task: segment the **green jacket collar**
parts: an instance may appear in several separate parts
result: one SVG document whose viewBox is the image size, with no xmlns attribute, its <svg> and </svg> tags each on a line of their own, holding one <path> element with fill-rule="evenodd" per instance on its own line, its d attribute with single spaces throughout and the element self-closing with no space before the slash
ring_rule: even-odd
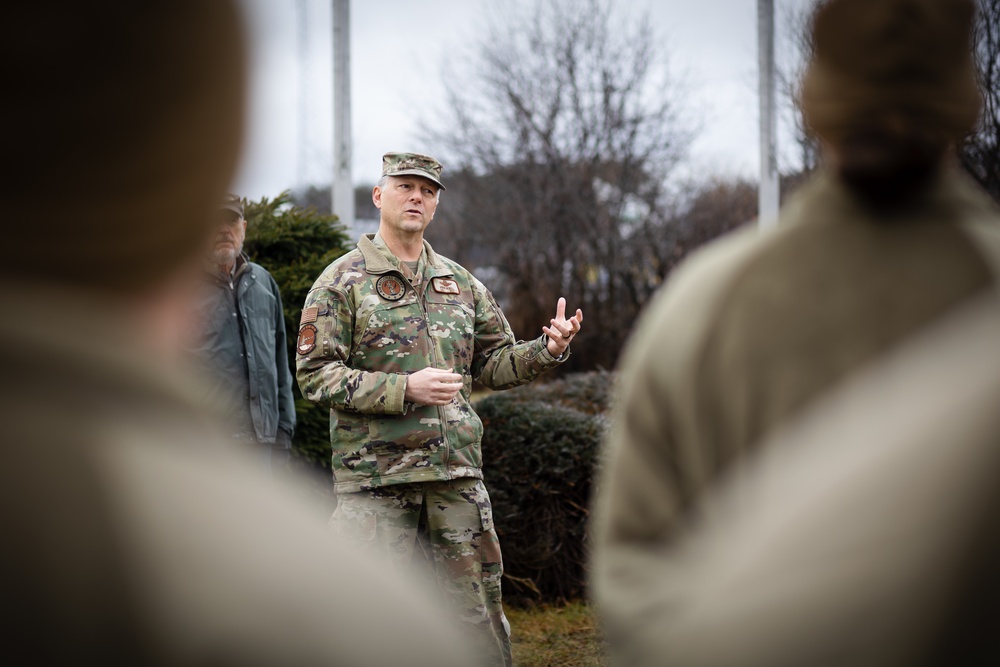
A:
<svg viewBox="0 0 1000 667">
<path fill-rule="evenodd" d="M 206 260 L 201 264 L 206 274 L 218 281 L 225 284 L 231 283 L 235 284 L 239 278 L 249 267 L 249 258 L 247 254 L 241 251 L 235 261 L 234 267 L 231 275 L 221 272 L 216 264 L 210 260 Z"/>
</svg>

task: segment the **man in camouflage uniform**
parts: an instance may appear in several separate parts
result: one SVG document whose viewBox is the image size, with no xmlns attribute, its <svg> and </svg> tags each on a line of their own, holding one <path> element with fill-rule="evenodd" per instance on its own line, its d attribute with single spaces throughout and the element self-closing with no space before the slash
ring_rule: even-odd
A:
<svg viewBox="0 0 1000 667">
<path fill-rule="evenodd" d="M 565 318 L 565 299 L 559 298 L 556 315 L 538 339 L 518 343 L 491 293 L 462 266 L 436 254 L 422 236 L 440 201 L 442 165 L 432 157 L 409 153 L 384 154 L 382 178 L 373 190 L 373 202 L 380 211 L 379 233 L 362 237 L 356 249 L 331 264 L 314 283 L 303 308 L 297 345 L 297 377 L 304 396 L 331 409 L 332 464 L 339 504 L 330 522 L 338 533 L 372 545 L 404 567 L 426 559 L 446 597 L 459 605 L 460 618 L 475 627 L 491 662 L 511 665 L 509 629 L 501 604 L 502 561 L 487 491 L 482 481 L 481 456 L 482 423 L 469 403 L 473 378 L 492 389 L 505 389 L 526 383 L 567 359 L 571 339 L 580 329 L 583 312 Z"/>
</svg>

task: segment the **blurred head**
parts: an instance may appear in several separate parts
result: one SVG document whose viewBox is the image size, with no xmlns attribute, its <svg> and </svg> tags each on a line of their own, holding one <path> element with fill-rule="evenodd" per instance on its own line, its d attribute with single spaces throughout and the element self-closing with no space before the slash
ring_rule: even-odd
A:
<svg viewBox="0 0 1000 667">
<path fill-rule="evenodd" d="M 973 0 L 829 0 L 816 12 L 813 28 L 814 55 L 802 84 L 801 103 L 807 125 L 821 139 L 834 166 L 847 183 L 866 195 L 891 199 L 906 195 L 936 172 L 947 149 L 974 128 L 981 105 L 971 47 L 971 33 L 975 9 Z"/>
<path fill-rule="evenodd" d="M 89 2 L 17 3 L 5 9 L 7 35 L 0 45 L 0 77 L 7 101 L 0 109 L 0 154 L 7 163 L 6 175 L 0 183 L 0 203 L 10 224 L 0 248 L 0 279 L 9 284 L 69 285 L 107 295 L 141 296 L 170 282 L 182 267 L 195 261 L 215 228 L 214 217 L 235 169 L 243 127 L 245 75 L 243 29 L 232 0 L 145 0 L 128 4 L 113 0 L 94 0 Z"/>
</svg>

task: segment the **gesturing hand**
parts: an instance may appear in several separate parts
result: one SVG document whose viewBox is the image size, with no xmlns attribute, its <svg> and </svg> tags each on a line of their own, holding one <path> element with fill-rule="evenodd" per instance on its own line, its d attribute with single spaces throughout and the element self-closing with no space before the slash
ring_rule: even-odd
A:
<svg viewBox="0 0 1000 667">
<path fill-rule="evenodd" d="M 576 334 L 581 328 L 583 317 L 582 310 L 578 309 L 573 317 L 566 319 L 565 315 L 566 307 L 566 298 L 560 297 L 557 303 L 556 317 L 550 321 L 551 326 L 543 326 L 542 330 L 548 337 L 547 346 L 548 350 L 553 357 L 559 357 L 569 345 Z"/>
<path fill-rule="evenodd" d="M 404 396 L 406 401 L 422 405 L 445 405 L 451 402 L 462 388 L 463 384 L 463 376 L 448 370 L 444 370 L 428 367 L 407 376 L 407 381 Z"/>
</svg>

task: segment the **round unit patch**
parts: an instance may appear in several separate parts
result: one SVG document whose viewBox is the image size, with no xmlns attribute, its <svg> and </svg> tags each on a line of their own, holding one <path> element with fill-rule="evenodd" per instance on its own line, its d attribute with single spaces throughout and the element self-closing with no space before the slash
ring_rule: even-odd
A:
<svg viewBox="0 0 1000 667">
<path fill-rule="evenodd" d="M 392 301 L 401 299 L 405 293 L 405 288 L 401 279 L 394 275 L 384 275 L 377 280 L 376 289 L 379 295 L 383 298 Z"/>
<path fill-rule="evenodd" d="M 317 328 L 312 324 L 305 324 L 300 330 L 297 341 L 297 351 L 299 355 L 304 355 L 308 354 L 315 348 L 317 336 Z"/>
</svg>

